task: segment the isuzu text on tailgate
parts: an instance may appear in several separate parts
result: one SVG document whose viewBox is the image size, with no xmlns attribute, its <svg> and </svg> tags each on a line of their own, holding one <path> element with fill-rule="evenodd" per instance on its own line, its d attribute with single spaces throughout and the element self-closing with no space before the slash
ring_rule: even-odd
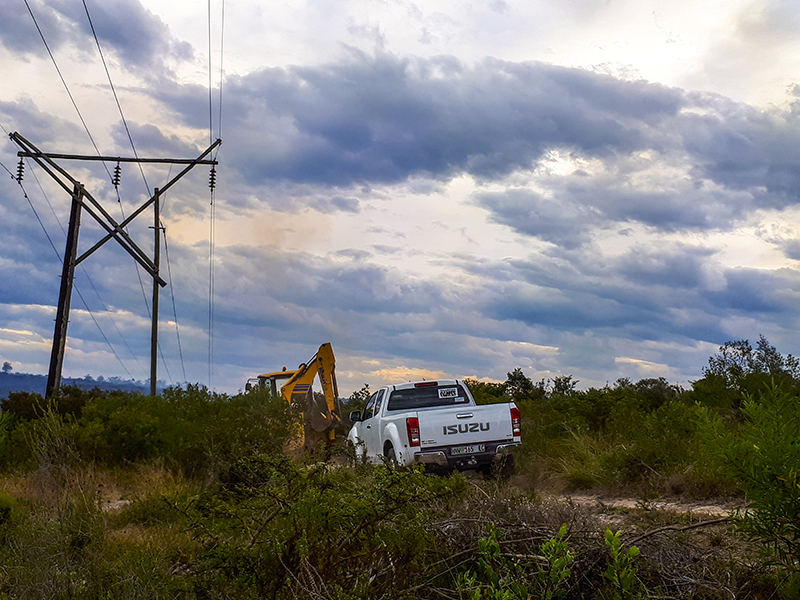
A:
<svg viewBox="0 0 800 600">
<path fill-rule="evenodd" d="M 385 459 L 400 466 L 407 466 L 415 462 L 424 464 L 431 470 L 450 471 L 454 469 L 477 469 L 489 474 L 493 473 L 507 475 L 513 472 L 513 449 L 520 444 L 520 411 L 513 402 L 477 406 L 465 383 L 459 380 L 437 380 L 405 383 L 383 387 L 372 395 L 363 412 L 355 411 L 349 415 L 354 424 L 348 435 L 348 440 L 355 445 L 357 455 L 375 463 Z"/>
</svg>

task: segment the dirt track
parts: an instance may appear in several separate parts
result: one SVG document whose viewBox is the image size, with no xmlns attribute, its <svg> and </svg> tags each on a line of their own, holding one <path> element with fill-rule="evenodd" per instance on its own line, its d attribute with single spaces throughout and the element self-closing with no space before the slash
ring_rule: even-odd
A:
<svg viewBox="0 0 800 600">
<path fill-rule="evenodd" d="M 712 501 L 683 501 L 679 499 L 665 500 L 646 500 L 630 498 L 617 498 L 588 494 L 573 494 L 565 498 L 579 505 L 601 509 L 633 509 L 676 512 L 686 514 L 704 515 L 716 517 L 726 516 L 733 510 L 744 507 L 742 501 L 721 500 L 716 502 Z"/>
</svg>

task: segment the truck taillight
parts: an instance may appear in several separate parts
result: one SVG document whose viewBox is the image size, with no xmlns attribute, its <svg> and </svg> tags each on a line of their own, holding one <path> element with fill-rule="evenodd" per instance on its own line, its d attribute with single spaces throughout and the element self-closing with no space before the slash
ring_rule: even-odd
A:
<svg viewBox="0 0 800 600">
<path fill-rule="evenodd" d="M 521 436 L 521 417 L 519 408 L 515 407 L 510 408 L 512 427 L 512 432 L 513 436 Z"/>
<path fill-rule="evenodd" d="M 409 445 L 413 447 L 416 446 L 420 446 L 420 437 L 419 422 L 417 417 L 408 417 L 406 421 Z"/>
</svg>

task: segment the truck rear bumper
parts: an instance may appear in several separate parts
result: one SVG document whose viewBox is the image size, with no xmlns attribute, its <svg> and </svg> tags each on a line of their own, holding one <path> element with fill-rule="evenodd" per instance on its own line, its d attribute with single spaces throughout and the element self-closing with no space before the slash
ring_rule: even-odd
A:
<svg viewBox="0 0 800 600">
<path fill-rule="evenodd" d="M 507 443 L 493 443 L 487 444 L 486 451 L 478 454 L 451 456 L 449 448 L 431 449 L 416 453 L 413 458 L 415 462 L 436 467 L 441 467 L 463 469 L 475 469 L 502 459 L 507 456 L 513 454 L 515 448 L 521 444 L 517 441 Z"/>
<path fill-rule="evenodd" d="M 447 458 L 444 452 L 440 451 L 435 451 L 433 452 L 424 452 L 415 454 L 414 457 L 415 462 L 425 464 L 443 466 L 447 466 Z"/>
</svg>

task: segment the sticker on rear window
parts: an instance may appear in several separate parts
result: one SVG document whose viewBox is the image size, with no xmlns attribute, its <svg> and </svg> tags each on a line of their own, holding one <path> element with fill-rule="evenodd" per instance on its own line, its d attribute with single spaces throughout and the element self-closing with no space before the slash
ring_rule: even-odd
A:
<svg viewBox="0 0 800 600">
<path fill-rule="evenodd" d="M 458 393 L 457 388 L 439 388 L 438 392 L 439 394 L 439 398 L 442 399 L 449 398 L 453 398 L 457 397 Z"/>
</svg>

